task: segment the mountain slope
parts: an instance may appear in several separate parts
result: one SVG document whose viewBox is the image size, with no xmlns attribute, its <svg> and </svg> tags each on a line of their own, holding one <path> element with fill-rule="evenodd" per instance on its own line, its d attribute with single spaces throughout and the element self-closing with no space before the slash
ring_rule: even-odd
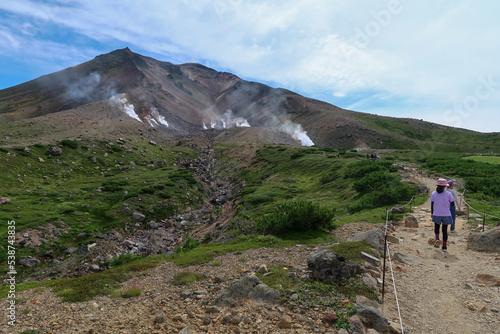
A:
<svg viewBox="0 0 500 334">
<path fill-rule="evenodd" d="M 265 137 L 264 141 L 340 148 L 405 149 L 441 149 L 459 151 L 470 149 L 470 141 L 478 142 L 477 149 L 494 148 L 500 139 L 499 134 L 482 134 L 471 131 L 446 127 L 424 121 L 376 116 L 342 109 L 330 104 L 305 97 L 285 89 L 269 87 L 263 84 L 243 80 L 233 74 L 217 71 L 198 64 L 188 64 L 176 65 L 136 54 L 126 48 L 99 56 L 88 62 L 0 91 L 0 119 L 5 126 L 0 128 L 2 137 L 24 138 L 29 135 L 22 130 L 28 120 L 36 126 L 45 123 L 52 129 L 51 134 L 57 133 L 62 137 L 75 137 L 85 132 L 97 135 L 105 135 L 111 133 L 137 133 L 138 128 L 151 132 L 156 132 L 155 136 L 170 139 L 183 137 L 218 138 L 221 131 L 234 127 L 229 137 L 233 140 L 249 141 Z M 269 131 L 263 133 L 262 128 L 273 129 L 276 138 L 269 138 Z M 13 129 L 20 132 L 16 135 L 7 136 Z"/>
</svg>

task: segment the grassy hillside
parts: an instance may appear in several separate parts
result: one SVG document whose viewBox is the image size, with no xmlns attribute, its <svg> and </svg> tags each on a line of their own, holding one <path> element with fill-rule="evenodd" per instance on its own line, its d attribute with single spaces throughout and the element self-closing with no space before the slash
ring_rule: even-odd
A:
<svg viewBox="0 0 500 334">
<path fill-rule="evenodd" d="M 203 195 L 195 190 L 199 187 L 191 172 L 176 166 L 178 160 L 195 156 L 195 150 L 184 147 L 171 147 L 167 149 L 149 144 L 146 139 L 139 138 L 118 142 L 94 142 L 65 140 L 56 144 L 62 147 L 63 154 L 59 156 L 48 156 L 48 146 L 37 144 L 25 147 L 0 148 L 0 167 L 4 172 L 0 186 L 0 195 L 12 200 L 0 206 L 0 217 L 1 221 L 15 220 L 18 233 L 29 228 L 35 228 L 51 223 L 65 232 L 59 241 L 60 248 L 77 245 L 87 241 L 89 232 L 102 233 L 115 228 L 122 229 L 132 222 L 131 212 L 136 211 L 143 213 L 148 221 L 152 219 L 159 220 L 173 215 L 187 206 L 195 208 L 204 200 Z M 5 239 L 7 228 L 6 224 L 1 224 L 0 235 Z M 22 248 L 20 256 L 33 253 L 34 249 Z M 123 214 L 124 204 L 130 208 L 130 213 Z M 186 198 L 189 192 L 197 195 Z"/>
<path fill-rule="evenodd" d="M 445 126 L 414 119 L 409 119 L 389 117 L 358 113 L 357 117 L 367 122 L 369 128 L 382 133 L 391 134 L 392 138 L 381 145 L 381 148 L 418 150 L 431 155 L 441 152 L 458 154 L 468 152 L 500 152 L 500 133 L 481 133 L 469 130 Z"/>
</svg>

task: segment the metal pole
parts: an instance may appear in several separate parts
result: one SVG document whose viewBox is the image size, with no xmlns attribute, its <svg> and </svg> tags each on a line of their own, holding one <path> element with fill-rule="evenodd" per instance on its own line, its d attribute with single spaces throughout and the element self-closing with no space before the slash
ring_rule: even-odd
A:
<svg viewBox="0 0 500 334">
<path fill-rule="evenodd" d="M 382 299 L 384 299 L 385 287 L 385 281 L 386 263 L 387 245 L 387 229 L 386 227 L 384 242 L 384 257 L 383 266 L 382 293 Z M 388 211 L 386 208 L 386 226 L 387 228 L 388 220 Z"/>
<path fill-rule="evenodd" d="M 483 218 L 483 226 L 482 230 L 484 233 L 485 227 L 486 217 L 486 213 L 484 213 Z"/>
</svg>

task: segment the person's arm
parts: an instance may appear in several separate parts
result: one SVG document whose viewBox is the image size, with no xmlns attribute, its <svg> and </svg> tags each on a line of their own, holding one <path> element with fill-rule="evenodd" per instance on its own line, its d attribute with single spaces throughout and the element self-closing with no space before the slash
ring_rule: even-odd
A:
<svg viewBox="0 0 500 334">
<path fill-rule="evenodd" d="M 431 220 L 433 218 L 434 204 L 433 200 L 432 202 L 431 200 Z"/>
</svg>

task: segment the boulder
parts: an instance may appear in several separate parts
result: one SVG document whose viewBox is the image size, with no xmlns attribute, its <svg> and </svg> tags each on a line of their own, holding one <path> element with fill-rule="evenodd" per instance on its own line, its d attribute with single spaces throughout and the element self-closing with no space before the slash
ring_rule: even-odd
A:
<svg viewBox="0 0 500 334">
<path fill-rule="evenodd" d="M 488 231 L 482 232 L 471 232 L 467 239 L 467 248 L 475 251 L 492 252 L 500 252 L 500 227 L 496 227 Z"/>
<path fill-rule="evenodd" d="M 418 228 L 419 226 L 417 219 L 413 216 L 409 216 L 405 217 L 405 227 L 412 228 Z"/>
<path fill-rule="evenodd" d="M 58 156 L 62 155 L 63 151 L 62 148 L 55 146 L 50 146 L 47 153 L 51 156 Z"/>
<path fill-rule="evenodd" d="M 389 322 L 381 313 L 377 308 L 363 304 L 356 304 L 354 308 L 354 312 L 359 315 L 363 322 L 374 328 L 376 330 L 380 332 L 384 332 L 388 330 Z"/>
<path fill-rule="evenodd" d="M 404 213 L 404 206 L 398 205 L 394 206 L 389 212 L 389 213 L 398 214 Z"/>
<path fill-rule="evenodd" d="M 365 334 L 365 326 L 364 326 L 362 321 L 361 320 L 358 316 L 354 316 L 350 318 L 349 317 L 348 321 L 350 325 L 350 333 L 355 334 Z"/>
<path fill-rule="evenodd" d="M 269 302 L 274 302 L 279 297 L 279 293 L 275 290 L 262 283 L 259 278 L 254 275 L 247 275 L 235 282 L 234 282 L 221 292 L 221 294 L 215 299 L 215 305 L 223 305 L 227 306 L 239 299 L 244 299 L 249 298 L 255 300 Z"/>
<path fill-rule="evenodd" d="M 377 228 L 364 232 L 357 232 L 347 239 L 348 242 L 352 242 L 361 241 L 365 240 L 366 241 L 375 247 L 378 251 L 383 252 L 384 248 L 384 240 L 385 240 L 383 231 Z"/>
<path fill-rule="evenodd" d="M 362 270 L 360 265 L 354 262 L 348 260 L 344 257 L 331 250 L 322 249 L 314 252 L 308 256 L 307 261 L 308 267 L 311 271 L 312 278 L 327 281 L 339 281 L 343 279 L 348 279 L 362 273 Z"/>
<path fill-rule="evenodd" d="M 257 285 L 249 292 L 248 297 L 249 298 L 256 301 L 259 301 L 271 303 L 277 300 L 280 296 L 279 292 L 263 283 Z"/>
<path fill-rule="evenodd" d="M 134 219 L 135 219 L 140 222 L 144 221 L 145 219 L 145 215 L 142 214 L 138 212 L 134 212 L 132 215 Z"/>
<path fill-rule="evenodd" d="M 11 201 L 12 200 L 8 197 L 0 197 L 0 205 L 3 204 L 4 204 Z"/>
<path fill-rule="evenodd" d="M 26 267 L 32 267 L 36 265 L 40 264 L 41 261 L 37 259 L 30 257 L 26 257 L 28 258 L 20 259 L 18 263 Z"/>
</svg>

